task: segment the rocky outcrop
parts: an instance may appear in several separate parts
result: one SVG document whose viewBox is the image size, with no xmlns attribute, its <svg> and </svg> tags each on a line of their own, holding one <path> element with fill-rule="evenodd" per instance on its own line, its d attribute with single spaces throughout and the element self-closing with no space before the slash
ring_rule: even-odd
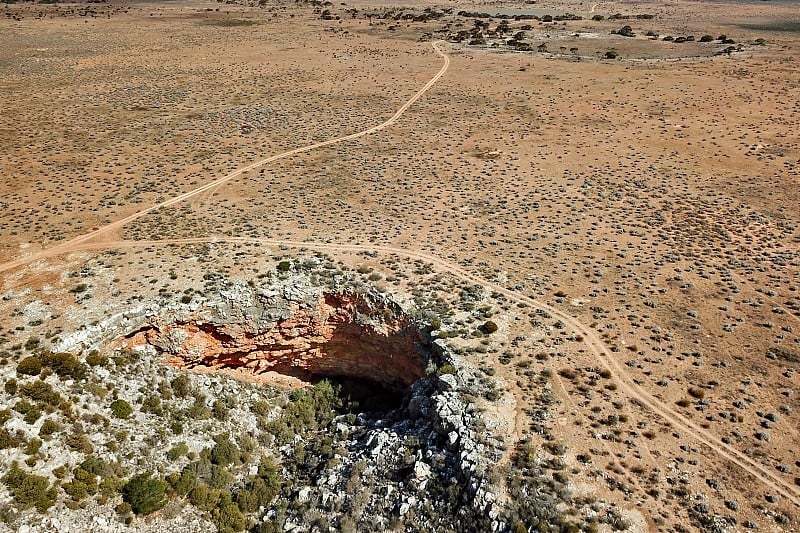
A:
<svg viewBox="0 0 800 533">
<path fill-rule="evenodd" d="M 125 343 L 129 348 L 148 345 L 164 353 L 168 364 L 198 370 L 234 373 L 242 377 L 264 381 L 277 375 L 306 383 L 323 377 L 352 378 L 374 382 L 391 389 L 404 389 L 424 375 L 428 364 L 428 351 L 421 327 L 396 302 L 374 290 L 357 291 L 351 288 L 331 292 L 307 287 L 289 286 L 259 290 L 243 284 L 232 284 L 220 291 L 220 298 L 196 308 L 164 313 L 151 317 L 128 334 Z"/>
<path fill-rule="evenodd" d="M 420 378 L 410 388 L 401 407 L 375 421 L 363 416 L 348 430 L 343 420 L 337 425 L 342 431 L 351 431 L 350 439 L 346 440 L 349 453 L 337 464 L 314 479 L 312 484 L 301 489 L 297 497 L 309 501 L 327 502 L 326 507 L 345 508 L 360 497 L 347 488 L 353 481 L 357 465 L 362 465 L 357 477 L 360 495 L 370 495 L 363 505 L 362 515 L 373 517 L 372 528 L 389 528 L 392 518 L 425 517 L 423 530 L 464 530 L 467 523 L 473 531 L 507 531 L 509 527 L 504 507 L 498 496 L 499 487 L 491 483 L 492 457 L 500 457 L 502 442 L 486 430 L 479 407 L 467 399 L 477 392 L 474 385 L 466 385 L 476 379 L 471 369 L 454 358 L 442 341 L 436 341 L 433 347 L 445 362 L 460 367 L 458 373 Z M 288 531 L 305 531 L 299 514 L 296 518 L 297 527 L 288 526 Z"/>
<path fill-rule="evenodd" d="M 174 366 L 212 373 L 232 373 L 254 381 L 285 377 L 304 383 L 323 377 L 357 378 L 399 391 L 398 402 L 389 410 L 368 411 L 355 417 L 344 414 L 333 420 L 328 435 L 344 453 L 305 472 L 302 483 L 294 485 L 287 501 L 300 502 L 287 507 L 283 531 L 308 531 L 306 509 L 313 507 L 333 521 L 341 519 L 343 511 L 363 517 L 360 527 L 388 530 L 395 519 L 410 524 L 424 517 L 424 530 L 459 530 L 469 523 L 475 531 L 504 531 L 509 529 L 502 489 L 492 479 L 495 460 L 501 456 L 505 438 L 492 432 L 485 413 L 474 402 L 485 396 L 482 375 L 449 350 L 445 340 L 430 341 L 430 328 L 417 321 L 389 296 L 360 285 L 317 287 L 299 276 L 279 284 L 257 287 L 240 282 L 225 282 L 215 294 L 189 305 L 165 305 L 128 329 L 119 344 L 161 354 L 161 359 Z M 278 450 L 288 462 L 295 461 L 297 442 L 318 437 L 307 435 Z M 432 376 L 432 364 L 456 372 Z M 268 508 L 264 520 L 278 520 L 277 511 Z M 368 408 L 378 401 L 371 397 Z"/>
</svg>

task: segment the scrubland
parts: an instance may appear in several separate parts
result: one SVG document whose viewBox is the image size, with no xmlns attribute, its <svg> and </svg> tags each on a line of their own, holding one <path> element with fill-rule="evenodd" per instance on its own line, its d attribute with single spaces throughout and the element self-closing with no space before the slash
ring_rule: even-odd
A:
<svg viewBox="0 0 800 533">
<path fill-rule="evenodd" d="M 504 22 L 531 50 L 515 50 L 494 32 L 504 19 L 458 15 L 463 6 L 314 5 L 194 3 L 99 5 L 94 16 L 81 7 L 8 4 L 0 9 L 3 112 L 0 116 L 0 257 L 4 262 L 30 256 L 31 264 L 4 272 L 2 336 L 8 365 L 23 357 L 26 341 L 48 330 L 78 328 L 138 299 L 195 290 L 207 271 L 244 279 L 264 271 L 263 261 L 290 255 L 276 241 L 305 241 L 308 251 L 292 247 L 291 254 L 310 254 L 316 245 L 354 245 L 375 253 L 329 252 L 341 266 L 372 274 L 384 290 L 408 294 L 421 287 L 447 301 L 452 316 L 445 333 L 473 364 L 504 383 L 502 393 L 515 401 L 517 420 L 508 448 L 530 445 L 555 479 L 568 473 L 573 494 L 611 502 L 628 523 L 642 530 L 734 529 L 791 530 L 797 526 L 800 465 L 797 460 L 800 341 L 800 179 L 798 39 L 790 4 L 551 4 L 473 5 L 470 13 L 531 13 L 540 18 Z M 394 124 L 376 133 L 270 163 L 179 204 L 148 213 L 68 254 L 38 259 L 35 254 L 226 175 L 266 156 L 369 128 L 387 119 L 441 68 L 430 42 L 437 39 L 452 61 L 446 75 Z M 609 371 L 563 320 L 488 289 L 487 314 L 500 330 L 474 343 L 475 324 L 458 323 L 464 279 L 447 266 L 408 259 L 403 250 L 435 257 L 487 282 L 550 305 L 598 333 L 625 375 Z M 629 395 L 634 385 L 772 473 L 756 477 Z M 474 27 L 479 19 L 494 36 L 472 45 L 457 33 Z M 567 13 L 582 19 L 543 23 L 541 17 Z M 686 44 L 662 40 L 665 35 L 697 37 Z M 736 50 L 724 53 L 720 34 L 735 41 Z M 790 486 L 779 490 L 763 481 L 775 477 Z M 634 37 L 611 34 L 630 24 Z"/>
</svg>

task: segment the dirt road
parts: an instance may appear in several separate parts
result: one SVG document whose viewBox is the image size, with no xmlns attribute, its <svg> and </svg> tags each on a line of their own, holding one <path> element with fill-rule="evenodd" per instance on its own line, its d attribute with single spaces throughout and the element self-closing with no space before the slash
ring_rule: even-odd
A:
<svg viewBox="0 0 800 533">
<path fill-rule="evenodd" d="M 238 169 L 218 179 L 154 205 L 136 212 L 128 216 L 87 233 L 36 253 L 0 264 L 0 273 L 15 269 L 38 260 L 56 256 L 77 250 L 80 245 L 110 233 L 154 211 L 175 205 L 217 188 L 246 173 L 278 160 L 298 154 L 356 139 L 379 131 L 393 124 L 404 114 L 406 110 L 430 90 L 449 68 L 450 58 L 439 48 L 440 40 L 431 44 L 436 53 L 442 57 L 444 62 L 440 70 L 415 94 L 400 107 L 390 118 L 375 126 L 355 133 L 300 147 L 259 160 Z"/>
</svg>

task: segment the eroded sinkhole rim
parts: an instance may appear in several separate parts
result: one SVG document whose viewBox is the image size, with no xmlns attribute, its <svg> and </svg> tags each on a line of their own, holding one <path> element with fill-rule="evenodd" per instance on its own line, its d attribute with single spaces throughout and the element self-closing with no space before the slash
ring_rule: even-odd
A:
<svg viewBox="0 0 800 533">
<path fill-rule="evenodd" d="M 431 359 L 430 342 L 424 324 L 416 321 L 393 301 L 385 297 L 347 292 L 322 292 L 311 305 L 298 305 L 288 317 L 257 326 L 245 318 L 237 321 L 228 317 L 224 320 L 216 320 L 203 316 L 209 307 L 194 312 L 195 316 L 168 319 L 164 315 L 152 318 L 125 337 L 127 347 L 151 347 L 164 356 L 164 362 L 172 366 L 210 374 L 223 374 L 250 381 L 273 384 L 286 384 L 297 387 L 310 385 L 322 379 L 374 389 L 376 398 L 392 394 L 400 402 L 413 383 L 427 375 Z"/>
</svg>

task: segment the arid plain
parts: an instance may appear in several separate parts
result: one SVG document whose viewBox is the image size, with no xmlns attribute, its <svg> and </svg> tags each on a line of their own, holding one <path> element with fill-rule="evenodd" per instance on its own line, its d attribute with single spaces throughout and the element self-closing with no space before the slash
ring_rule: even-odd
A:
<svg viewBox="0 0 800 533">
<path fill-rule="evenodd" d="M 115 4 L 8 4 L 0 7 L 0 147 L 0 246 L 2 338 L 7 355 L 41 329 L 69 331 L 102 318 L 115 305 L 162 292 L 181 292 L 212 270 L 236 277 L 255 273 L 278 257 L 324 253 L 347 267 L 370 273 L 386 290 L 409 294 L 418 286 L 434 287 L 446 301 L 460 284 L 479 283 L 492 294 L 498 331 L 490 345 L 467 356 L 503 382 L 510 404 L 509 443 L 530 438 L 547 459 L 570 471 L 574 494 L 612 503 L 636 530 L 671 531 L 724 528 L 792 531 L 800 527 L 800 143 L 800 11 L 796 2 L 446 3 L 239 4 L 171 2 Z M 267 157 L 369 129 L 389 119 L 444 67 L 434 43 L 450 63 L 445 73 L 394 122 L 377 131 L 271 161 L 165 207 L 143 212 Z M 525 377 L 547 371 L 554 406 L 547 438 L 532 429 L 542 385 Z M 90 280 L 94 298 L 75 298 L 80 272 L 101 272 Z M 399 262 L 418 265 L 397 277 Z M 112 224 L 89 239 L 70 241 Z M 545 23 L 543 17 L 579 15 Z M 30 319 L 41 306 L 43 319 Z"/>
</svg>

